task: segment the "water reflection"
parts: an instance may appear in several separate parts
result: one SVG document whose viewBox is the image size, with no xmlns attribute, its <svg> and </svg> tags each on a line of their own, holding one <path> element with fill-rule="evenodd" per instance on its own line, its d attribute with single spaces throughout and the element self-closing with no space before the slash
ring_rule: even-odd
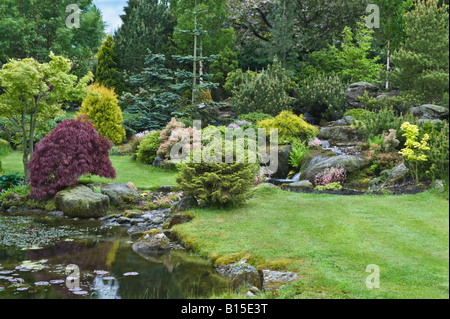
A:
<svg viewBox="0 0 450 319">
<path fill-rule="evenodd" d="M 24 223 L 36 230 L 43 229 L 42 234 L 51 234 L 58 240 L 39 249 L 24 249 L 1 239 L 10 236 L 7 231 L 16 231 L 14 237 L 18 238 L 17 229 L 3 226 L 0 241 L 0 271 L 13 271 L 9 274 L 0 275 L 0 298 L 89 298 L 98 299 L 185 298 L 206 297 L 213 293 L 219 293 L 225 291 L 227 287 L 226 281 L 217 275 L 214 270 L 204 259 L 191 255 L 185 251 L 175 251 L 162 255 L 151 255 L 143 256 L 133 252 L 126 229 L 119 227 L 105 227 L 97 222 L 85 221 L 37 219 L 21 221 L 21 229 L 26 229 Z M 66 287 L 66 267 L 71 264 L 78 265 L 80 272 L 80 288 L 72 291 Z M 0 216 L 0 223 L 11 223 L 7 216 Z M 21 278 L 22 282 L 11 281 L 9 277 Z M 48 282 L 48 285 L 36 285 L 35 282 Z M 60 228 L 64 230 L 62 237 L 57 235 Z M 27 232 L 23 232 L 19 237 L 27 236 Z M 20 264 L 22 268 L 14 268 Z"/>
</svg>

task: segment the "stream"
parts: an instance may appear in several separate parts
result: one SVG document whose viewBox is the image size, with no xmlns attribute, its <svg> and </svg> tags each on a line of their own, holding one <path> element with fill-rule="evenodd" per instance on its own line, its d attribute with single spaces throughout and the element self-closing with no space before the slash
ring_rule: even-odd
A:
<svg viewBox="0 0 450 319">
<path fill-rule="evenodd" d="M 151 256 L 141 256 L 131 249 L 132 244 L 124 226 L 109 225 L 95 220 L 76 220 L 45 215 L 29 216 L 16 216 L 4 215 L 0 213 L 0 299 L 126 299 L 169 299 L 204 298 L 227 291 L 227 281 L 218 275 L 208 261 L 183 250 L 172 251 L 166 254 Z"/>
</svg>

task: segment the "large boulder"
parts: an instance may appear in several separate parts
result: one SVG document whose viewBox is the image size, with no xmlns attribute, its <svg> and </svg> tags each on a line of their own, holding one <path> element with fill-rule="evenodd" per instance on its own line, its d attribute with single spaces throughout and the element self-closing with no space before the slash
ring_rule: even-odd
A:
<svg viewBox="0 0 450 319">
<path fill-rule="evenodd" d="M 391 185 L 395 183 L 403 182 L 403 181 L 406 177 L 409 171 L 409 170 L 404 163 L 401 163 L 396 166 L 388 177 L 383 185 L 383 187 L 387 185 Z"/>
<path fill-rule="evenodd" d="M 339 165 L 345 168 L 348 174 L 353 172 L 363 167 L 368 164 L 368 160 L 363 157 L 346 155 L 341 156 L 325 157 L 320 156 L 313 158 L 303 171 L 301 175 L 301 179 L 310 181 L 311 183 L 315 183 L 315 176 L 320 173 L 322 173 L 326 169 L 330 167 L 336 167 Z"/>
<path fill-rule="evenodd" d="M 363 108 L 359 100 L 360 97 L 364 96 L 365 92 L 367 92 L 369 97 L 376 98 L 382 94 L 381 90 L 376 86 L 370 83 L 364 82 L 358 82 L 349 85 L 345 92 L 345 98 L 348 105 L 352 108 Z"/>
<path fill-rule="evenodd" d="M 219 275 L 223 276 L 228 278 L 230 288 L 234 291 L 238 291 L 243 287 L 250 288 L 255 287 L 261 290 L 262 286 L 262 279 L 260 273 L 252 266 L 243 261 L 232 264 L 219 266 L 216 269 Z"/>
<path fill-rule="evenodd" d="M 124 183 L 109 183 L 107 184 L 91 184 L 88 186 L 92 189 L 95 187 L 99 187 L 101 193 L 108 196 L 110 200 L 110 203 L 116 205 L 121 204 L 124 199 L 137 202 L 142 198 L 136 191 L 131 189 Z"/>
<path fill-rule="evenodd" d="M 357 130 L 350 126 L 346 126 L 342 125 L 344 126 L 339 126 L 321 127 L 319 133 L 318 138 L 321 140 L 328 140 L 334 144 L 340 142 L 358 142 L 362 138 Z"/>
<path fill-rule="evenodd" d="M 292 192 L 301 192 L 307 190 L 313 189 L 314 188 L 313 184 L 309 181 L 308 180 L 304 180 L 302 181 L 288 184 L 284 184 L 280 187 L 284 190 Z"/>
<path fill-rule="evenodd" d="M 431 120 L 429 121 L 438 120 L 448 120 L 449 116 L 449 110 L 446 108 L 441 106 L 429 104 L 425 104 L 427 105 L 423 105 L 416 107 L 414 107 L 409 110 L 414 116 L 418 117 L 422 120 Z"/>
<path fill-rule="evenodd" d="M 288 145 L 290 146 L 285 146 L 279 149 L 278 152 L 278 166 L 277 170 L 272 176 L 273 179 L 284 179 L 289 175 L 290 169 L 289 160 L 290 162 L 290 155 L 292 151 L 292 146 Z"/>
<path fill-rule="evenodd" d="M 268 270 L 264 270 L 262 271 L 263 275 L 263 286 L 264 290 L 275 289 L 273 288 L 278 288 L 288 283 L 298 279 L 298 275 L 297 273 L 289 272 L 284 272 Z"/>
<path fill-rule="evenodd" d="M 137 252 L 141 254 L 153 254 L 164 253 L 171 250 L 178 249 L 183 249 L 183 247 L 175 243 L 171 242 L 169 238 L 159 229 L 152 229 L 152 230 L 145 232 L 143 236 L 138 239 L 132 246 L 133 251 Z"/>
<path fill-rule="evenodd" d="M 110 204 L 109 197 L 100 193 L 96 193 L 89 187 L 82 185 L 76 185 L 78 186 L 73 186 L 59 192 L 55 195 L 54 200 L 56 208 L 61 211 L 67 216 L 77 218 L 98 218 L 103 216 L 108 211 Z"/>
</svg>

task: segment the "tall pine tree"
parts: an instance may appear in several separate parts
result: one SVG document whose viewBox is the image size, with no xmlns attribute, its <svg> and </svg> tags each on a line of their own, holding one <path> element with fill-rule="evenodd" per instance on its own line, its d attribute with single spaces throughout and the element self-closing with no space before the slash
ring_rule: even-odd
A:
<svg viewBox="0 0 450 319">
<path fill-rule="evenodd" d="M 100 48 L 98 54 L 98 62 L 96 72 L 96 82 L 108 88 L 115 90 L 116 94 L 121 95 L 121 94 L 125 88 L 120 70 L 119 71 L 120 62 L 115 50 L 115 44 L 112 36 L 108 35 L 107 39 L 105 40 L 103 44 Z"/>
<path fill-rule="evenodd" d="M 406 37 L 404 42 L 397 51 L 393 53 L 392 60 L 396 68 L 392 73 L 392 82 L 407 94 L 414 96 L 421 103 L 439 103 L 445 93 L 449 94 L 449 17 L 448 10 L 449 6 L 445 4 L 440 4 L 438 0 L 419 0 L 415 2 L 415 8 L 405 15 L 405 25 Z"/>
<path fill-rule="evenodd" d="M 166 0 L 128 0 L 128 5 L 124 8 L 125 14 L 121 16 L 123 23 L 119 29 L 115 32 L 114 37 L 117 52 L 121 62 L 121 68 L 130 75 L 137 74 L 144 68 L 145 61 L 149 50 L 155 53 L 167 54 L 174 53 L 174 51 L 171 39 L 176 23 L 176 19 L 172 11 L 170 1 Z M 165 63 L 170 63 L 170 60 Z"/>
</svg>

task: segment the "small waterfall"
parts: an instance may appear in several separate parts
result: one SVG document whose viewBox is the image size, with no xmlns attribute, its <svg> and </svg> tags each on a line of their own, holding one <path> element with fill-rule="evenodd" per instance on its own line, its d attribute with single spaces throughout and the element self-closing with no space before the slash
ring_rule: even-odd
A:
<svg viewBox="0 0 450 319">
<path fill-rule="evenodd" d="M 323 140 L 322 143 L 322 148 L 325 150 L 331 151 L 335 153 L 339 156 L 344 155 L 348 155 L 340 149 L 338 148 L 332 148 L 329 141 L 327 140 Z"/>
</svg>

